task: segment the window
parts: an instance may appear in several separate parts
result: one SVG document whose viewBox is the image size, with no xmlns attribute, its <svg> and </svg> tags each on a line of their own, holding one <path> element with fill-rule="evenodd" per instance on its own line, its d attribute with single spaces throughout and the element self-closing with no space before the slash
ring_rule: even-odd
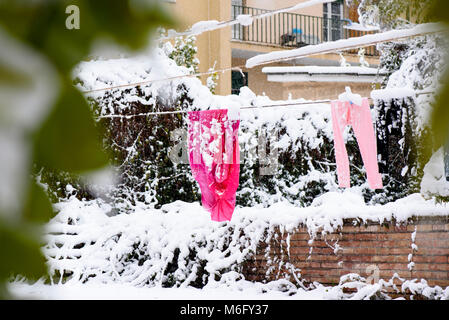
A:
<svg viewBox="0 0 449 320">
<path fill-rule="evenodd" d="M 323 37 L 324 41 L 333 41 L 341 39 L 343 34 L 343 25 L 341 21 L 343 18 L 343 4 L 338 2 L 329 3 L 323 4 Z"/>
<path fill-rule="evenodd" d="M 243 72 L 243 76 L 242 73 L 239 71 L 232 71 L 232 94 L 239 94 L 240 92 L 240 88 L 245 87 L 243 86 L 248 86 L 248 72 Z"/>
</svg>

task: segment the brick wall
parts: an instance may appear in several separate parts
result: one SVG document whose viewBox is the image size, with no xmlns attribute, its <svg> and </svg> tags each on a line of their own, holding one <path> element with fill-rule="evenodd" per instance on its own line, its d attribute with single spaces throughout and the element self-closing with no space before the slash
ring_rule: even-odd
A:
<svg viewBox="0 0 449 320">
<path fill-rule="evenodd" d="M 293 271 L 296 267 L 305 283 L 316 281 L 326 285 L 335 285 L 339 283 L 340 276 L 350 273 L 357 273 L 364 277 L 375 277 L 377 272 L 380 279 L 387 281 L 391 279 L 395 273 L 407 280 L 416 279 L 425 279 L 431 287 L 437 285 L 444 288 L 449 286 L 449 217 L 418 217 L 411 219 L 405 224 L 400 225 L 393 222 L 380 225 L 379 223 L 369 223 L 361 225 L 352 219 L 345 220 L 342 228 L 333 233 L 325 235 L 318 234 L 312 243 L 306 227 L 300 226 L 292 233 L 282 233 L 278 227 L 265 242 L 261 242 L 254 257 L 243 266 L 245 276 L 248 280 L 263 281 L 286 278 L 294 282 Z M 415 230 L 415 251 L 412 247 L 412 236 Z M 409 257 L 414 264 L 413 268 L 409 270 Z M 396 278 L 395 283 L 401 284 Z"/>
</svg>

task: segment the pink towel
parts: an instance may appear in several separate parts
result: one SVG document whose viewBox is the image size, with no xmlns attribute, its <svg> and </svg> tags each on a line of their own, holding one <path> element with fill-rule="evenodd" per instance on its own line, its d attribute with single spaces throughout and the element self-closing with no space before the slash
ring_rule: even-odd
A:
<svg viewBox="0 0 449 320">
<path fill-rule="evenodd" d="M 347 125 L 351 125 L 354 131 L 357 140 L 364 165 L 366 169 L 368 182 L 371 189 L 382 189 L 382 179 L 378 170 L 376 138 L 375 137 L 369 105 L 367 98 L 363 98 L 361 106 L 347 102 L 339 101 L 332 101 L 331 106 L 334 140 L 338 179 L 340 187 L 346 188 L 350 186 L 349 166 L 349 162 L 342 132 Z"/>
<path fill-rule="evenodd" d="M 189 135 L 188 143 L 189 153 L 189 161 L 193 176 L 200 186 L 203 206 L 211 215 L 212 221 L 230 221 L 235 207 L 236 197 L 236 193 L 239 183 L 240 162 L 239 155 L 238 132 L 240 120 L 228 120 L 227 109 L 217 110 L 197 111 L 189 112 L 189 127 L 188 131 Z"/>
</svg>

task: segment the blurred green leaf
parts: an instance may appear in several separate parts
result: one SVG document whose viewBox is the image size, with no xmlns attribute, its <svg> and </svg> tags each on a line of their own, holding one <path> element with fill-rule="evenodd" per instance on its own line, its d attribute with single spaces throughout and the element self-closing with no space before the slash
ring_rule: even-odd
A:
<svg viewBox="0 0 449 320">
<path fill-rule="evenodd" d="M 47 58 L 58 71 L 60 79 L 65 79 L 57 103 L 53 106 L 48 106 L 51 113 L 32 137 L 33 159 L 38 168 L 43 167 L 56 172 L 64 171 L 71 174 L 94 170 L 105 166 L 108 160 L 102 149 L 99 130 L 95 125 L 90 108 L 81 93 L 75 89 L 69 78 L 73 67 L 88 56 L 94 42 L 100 39 L 112 40 L 132 49 L 143 48 L 149 41 L 149 32 L 160 26 L 166 27 L 173 26 L 173 20 L 162 8 L 158 0 L 43 0 L 39 1 L 19 0 L 0 0 L 0 27 Z M 24 199 L 22 219 L 18 218 L 13 225 L 8 220 L 3 221 L 0 213 L 0 297 L 4 297 L 7 290 L 4 281 L 12 274 L 20 274 L 29 278 L 38 278 L 46 274 L 45 260 L 41 252 L 36 231 L 32 226 L 48 220 L 53 215 L 53 211 L 44 191 L 36 183 L 32 181 Z M 16 74 L 6 66 L 0 66 L 0 84 L 3 89 L 15 85 L 23 85 L 28 79 Z M 70 14 L 65 13 L 68 5 L 78 5 L 80 12 L 80 29 L 66 29 L 66 20 Z M 16 105 L 7 105 L 6 108 L 14 108 Z"/>
<path fill-rule="evenodd" d="M 436 21 L 449 22 L 449 1 L 445 0 L 432 0 L 434 1 L 430 1 L 429 17 L 434 21 Z"/>
<path fill-rule="evenodd" d="M 30 279 L 37 279 L 43 276 L 47 273 L 47 268 L 45 263 L 45 259 L 40 249 L 40 245 L 35 234 L 35 229 L 24 228 L 22 224 L 20 228 L 16 228 L 0 220 L 0 279 L 4 279 L 8 277 L 13 273 L 16 274 L 20 274 Z"/>
<path fill-rule="evenodd" d="M 17 72 L 16 70 L 12 70 L 10 67 L 0 63 L 0 86 L 25 86 L 31 83 L 30 79 L 26 76 L 22 74 Z"/>
<path fill-rule="evenodd" d="M 47 222 L 54 216 L 54 212 L 51 204 L 46 193 L 35 181 L 31 181 L 24 208 L 23 207 L 22 217 L 28 221 L 36 222 L 40 223 Z"/>
<path fill-rule="evenodd" d="M 437 96 L 435 104 L 431 112 L 430 122 L 431 138 L 426 139 L 424 144 L 426 148 L 425 152 L 427 155 L 426 159 L 429 158 L 433 151 L 448 142 L 449 136 L 449 108 L 448 104 L 449 100 L 449 72 L 446 72 L 446 74 L 442 81 L 443 85 Z M 435 0 L 431 9 L 430 10 L 430 17 L 435 21 L 449 22 L 449 1 L 445 0 Z"/>
<path fill-rule="evenodd" d="M 46 120 L 41 129 L 37 134 L 34 146 L 34 155 L 37 165 L 52 169 L 77 173 L 82 171 L 86 171 L 100 168 L 106 166 L 108 160 L 106 155 L 102 150 L 99 134 L 92 117 L 92 113 L 85 99 L 80 92 L 75 89 L 71 84 L 66 84 L 62 91 L 61 95 L 52 112 Z"/>
<path fill-rule="evenodd" d="M 174 22 L 169 14 L 164 10 L 158 0 L 77 0 L 43 1 L 1 0 L 0 5 L 0 23 L 12 33 L 48 56 L 62 72 L 66 73 L 88 55 L 92 42 L 99 38 L 107 38 L 134 49 L 141 48 L 149 42 L 149 32 L 160 26 L 173 26 Z M 80 29 L 74 29 L 70 30 L 66 28 L 66 19 L 70 16 L 64 12 L 69 5 L 78 5 L 80 12 Z"/>
<path fill-rule="evenodd" d="M 438 95 L 436 102 L 434 106 L 431 118 L 431 127 L 434 134 L 435 143 L 438 146 L 444 143 L 449 137 L 449 74 L 447 74 L 444 80 L 444 84 L 441 90 Z"/>
</svg>

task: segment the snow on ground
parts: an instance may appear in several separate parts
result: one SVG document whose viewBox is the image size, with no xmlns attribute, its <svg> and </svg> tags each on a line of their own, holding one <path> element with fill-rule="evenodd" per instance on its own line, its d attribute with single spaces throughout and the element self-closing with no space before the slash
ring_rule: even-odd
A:
<svg viewBox="0 0 449 320">
<path fill-rule="evenodd" d="M 325 299 L 325 286 L 311 291 L 300 290 L 297 294 L 291 296 L 279 291 L 262 292 L 262 285 L 258 283 L 248 283 L 243 291 L 226 288 L 198 289 L 190 287 L 186 288 L 163 288 L 159 287 L 145 288 L 134 287 L 128 284 L 110 284 L 106 285 L 92 284 L 60 285 L 45 285 L 40 283 L 32 285 L 21 283 L 14 283 L 10 285 L 11 292 L 15 295 L 27 299 L 49 299 L 54 300 L 58 299 L 65 300 L 79 299 L 88 300 L 97 300 L 101 299 L 114 300 L 263 300 L 283 300 L 287 299 L 304 300 L 321 300 Z"/>
<path fill-rule="evenodd" d="M 393 285 L 393 280 L 386 282 L 382 280 L 374 284 L 367 284 L 365 279 L 355 274 L 344 275 L 338 286 L 330 287 L 315 283 L 312 289 L 295 288 L 282 280 L 273 281 L 265 284 L 240 280 L 232 286 L 224 285 L 199 289 L 191 287 L 183 288 L 137 287 L 127 284 L 79 284 L 66 284 L 46 285 L 41 281 L 31 284 L 19 281 L 9 284 L 9 289 L 14 298 L 27 299 L 72 300 L 260 300 L 367 300 L 375 297 L 388 300 L 393 299 L 386 294 L 385 288 L 394 288 L 397 292 L 406 290 L 413 295 L 420 295 L 432 299 L 449 300 L 449 286 L 445 289 L 438 287 L 430 287 L 424 279 L 419 282 L 415 279 L 411 281 L 405 281 L 399 289 Z M 345 293 L 345 289 L 357 289 L 356 293 Z M 402 296 L 395 300 L 404 300 Z"/>
</svg>

